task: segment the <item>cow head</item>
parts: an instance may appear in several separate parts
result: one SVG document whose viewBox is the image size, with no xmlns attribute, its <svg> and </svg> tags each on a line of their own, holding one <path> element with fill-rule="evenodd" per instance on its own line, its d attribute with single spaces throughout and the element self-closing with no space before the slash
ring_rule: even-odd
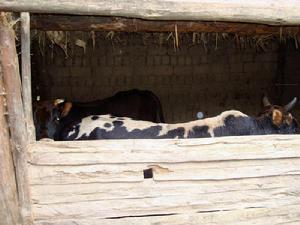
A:
<svg viewBox="0 0 300 225">
<path fill-rule="evenodd" d="M 73 104 L 62 99 L 57 99 L 53 101 L 39 101 L 35 102 L 34 107 L 34 120 L 36 131 L 36 137 L 38 140 L 42 138 L 49 138 L 54 139 L 55 134 L 58 128 L 60 119 L 68 114 Z"/>
<path fill-rule="evenodd" d="M 284 106 L 272 105 L 266 96 L 264 96 L 263 99 L 264 112 L 260 114 L 259 119 L 268 119 L 268 121 L 271 121 L 273 128 L 277 129 L 278 133 L 287 134 L 291 134 L 298 133 L 299 131 L 299 125 L 296 119 L 290 112 L 295 106 L 297 101 L 296 97 L 290 101 L 287 105 Z"/>
</svg>

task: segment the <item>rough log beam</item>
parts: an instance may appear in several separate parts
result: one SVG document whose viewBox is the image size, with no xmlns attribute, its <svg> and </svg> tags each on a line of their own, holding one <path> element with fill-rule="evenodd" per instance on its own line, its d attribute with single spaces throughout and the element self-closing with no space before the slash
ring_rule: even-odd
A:
<svg viewBox="0 0 300 225">
<path fill-rule="evenodd" d="M 83 16 L 48 15 L 33 15 L 31 19 L 31 28 L 35 29 L 44 30 L 88 31 L 108 31 L 131 32 L 174 32 L 176 24 L 178 32 L 202 32 L 225 33 L 233 33 L 241 35 L 256 35 L 254 34 L 267 35 L 271 34 L 280 35 L 292 35 L 300 32 L 300 27 L 296 26 L 285 27 L 271 26 L 258 24 L 240 23 L 213 22 L 195 21 L 153 21 L 138 19 L 133 19 L 117 17 L 105 17 Z"/>
<path fill-rule="evenodd" d="M 155 20 L 193 20 L 216 21 L 245 22 L 281 25 L 300 25 L 300 0 L 289 0 L 291 1 L 279 0 L 275 1 L 271 0 L 255 0 L 251 1 L 247 0 L 233 0 L 229 1 L 223 0 L 216 0 L 212 1 L 204 0 L 191 0 L 187 1 L 179 0 L 126 0 L 122 1 L 92 0 L 75 0 L 71 1 L 51 0 L 44 1 L 42 0 L 2 0 L 0 3 L 0 10 L 9 11 L 48 13 L 87 15 L 119 16 Z"/>
<path fill-rule="evenodd" d="M 33 142 L 35 139 L 35 135 L 33 119 L 32 109 L 32 105 L 31 82 L 31 73 L 30 50 L 30 17 L 29 13 L 25 12 L 24 12 L 22 13 L 21 14 L 21 47 L 22 77 L 22 92 L 24 105 L 24 109 L 25 117 L 29 140 Z"/>
<path fill-rule="evenodd" d="M 7 14 L 1 12 L 0 17 L 0 44 L 1 48 L 0 55 L 0 63 L 3 75 L 3 81 L 7 94 L 6 96 L 8 113 L 8 118 L 11 136 L 11 141 L 13 149 L 13 156 L 15 165 L 18 196 L 19 204 L 21 215 L 21 225 L 32 225 L 32 220 L 30 196 L 27 169 L 27 154 L 26 149 L 28 144 L 27 139 L 27 133 L 25 124 L 21 90 L 21 84 L 19 70 L 18 60 L 15 43 L 15 34 L 12 25 L 13 23 Z"/>
<path fill-rule="evenodd" d="M 0 129 L 0 175 L 0 218 L 1 224 L 9 225 L 13 225 L 18 224 L 19 218 L 19 214 L 17 196 L 17 192 L 15 180 L 15 175 L 12 157 L 10 145 L 10 141 L 8 125 L 5 116 L 6 112 L 5 101 L 5 91 L 3 85 L 3 76 L 1 70 L 1 65 L 0 67 Z M 0 30 L 1 33 L 1 27 Z"/>
</svg>

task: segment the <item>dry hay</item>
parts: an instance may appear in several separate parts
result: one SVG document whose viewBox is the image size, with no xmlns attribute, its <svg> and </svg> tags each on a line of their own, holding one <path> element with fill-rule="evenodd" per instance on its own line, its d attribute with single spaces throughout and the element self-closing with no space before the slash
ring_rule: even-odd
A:
<svg viewBox="0 0 300 225">
<path fill-rule="evenodd" d="M 173 46 L 175 52 L 180 50 L 180 45 L 201 45 L 205 51 L 212 50 L 218 50 L 224 42 L 234 42 L 235 47 L 240 50 L 251 48 L 254 48 L 260 51 L 267 51 L 268 47 L 272 41 L 276 40 L 286 44 L 290 40 L 298 50 L 300 43 L 300 36 L 296 34 L 263 35 L 241 36 L 236 34 L 220 33 L 178 33 L 175 25 L 174 32 L 164 33 L 145 33 L 147 32 L 137 33 L 140 37 L 141 41 L 140 45 L 155 45 L 162 46 L 164 45 Z M 63 50 L 66 58 L 72 56 L 73 48 L 82 48 L 83 53 L 85 54 L 88 43 L 94 48 L 100 38 L 109 42 L 112 47 L 118 46 L 127 45 L 131 33 L 110 31 L 108 32 L 98 32 L 90 31 L 92 32 L 70 31 L 35 31 L 32 39 L 37 39 L 39 44 L 41 53 L 43 54 L 46 46 L 45 43 L 50 41 L 49 47 L 57 46 Z"/>
</svg>

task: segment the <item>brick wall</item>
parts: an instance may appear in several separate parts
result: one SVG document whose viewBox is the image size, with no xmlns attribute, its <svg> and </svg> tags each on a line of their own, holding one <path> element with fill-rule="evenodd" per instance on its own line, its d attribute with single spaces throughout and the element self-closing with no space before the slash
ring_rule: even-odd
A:
<svg viewBox="0 0 300 225">
<path fill-rule="evenodd" d="M 217 51 L 214 39 L 204 47 L 203 42 L 194 45 L 189 35 L 181 37 L 179 49 L 175 51 L 172 40 L 158 44 L 155 36 L 151 36 L 145 41 L 145 34 L 125 34 L 120 34 L 118 41 L 112 41 L 101 34 L 97 36 L 94 49 L 90 38 L 87 42 L 85 54 L 83 48 L 76 46 L 71 46 L 70 57 L 66 58 L 62 50 L 58 47 L 46 48 L 42 56 L 38 42 L 33 42 L 33 50 L 34 86 L 40 89 L 34 93 L 41 95 L 41 99 L 66 98 L 72 100 L 86 101 L 110 96 L 118 91 L 135 88 L 151 90 L 158 95 L 162 103 L 166 120 L 170 122 L 186 121 L 194 119 L 197 112 L 202 110 L 208 116 L 216 115 L 227 109 L 236 109 L 248 114 L 255 114 L 260 110 L 263 91 L 270 94 L 271 98 L 275 96 L 275 79 L 277 67 L 277 42 L 270 42 L 265 51 L 261 51 L 255 48 L 238 49 L 233 39 L 217 41 Z"/>
<path fill-rule="evenodd" d="M 285 104 L 290 101 L 293 97 L 298 97 L 298 101 L 299 101 L 294 110 L 294 114 L 300 121 L 300 50 L 295 48 L 294 41 L 292 43 L 288 43 L 286 47 L 285 54 L 284 71 L 281 88 L 282 92 L 281 103 Z"/>
</svg>

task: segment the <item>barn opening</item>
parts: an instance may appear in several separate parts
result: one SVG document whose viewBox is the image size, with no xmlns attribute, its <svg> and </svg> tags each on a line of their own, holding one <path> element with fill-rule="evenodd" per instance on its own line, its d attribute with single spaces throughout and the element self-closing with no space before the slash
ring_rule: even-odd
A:
<svg viewBox="0 0 300 225">
<path fill-rule="evenodd" d="M 224 23 L 208 23 L 202 22 L 202 26 L 195 28 L 187 22 L 169 22 L 168 26 L 163 27 L 159 22 L 149 22 L 152 27 L 142 27 L 139 23 L 148 23 L 141 20 L 119 18 L 70 16 L 32 15 L 32 82 L 33 100 L 40 98 L 41 100 L 63 98 L 73 101 L 89 101 L 109 97 L 119 91 L 134 89 L 151 90 L 158 96 L 162 103 L 165 118 L 167 123 L 185 122 L 195 120 L 198 112 L 203 112 L 206 117 L 214 116 L 226 110 L 235 109 L 249 115 L 257 115 L 262 109 L 262 95 L 267 93 L 272 103 L 284 105 L 294 97 L 298 97 L 298 84 L 300 79 L 298 74 L 300 57 L 298 27 L 292 27 L 286 28 L 254 24 Z M 293 111 L 296 117 L 300 117 L 299 104 Z M 121 22 L 129 27 L 122 30 L 117 26 Z M 93 25 L 97 20 L 102 21 L 105 25 Z M 68 25 L 73 21 L 77 22 L 80 26 Z"/>
<path fill-rule="evenodd" d="M 4 175 L 0 187 L 11 185 L 10 193 L 3 192 L 6 198 L 12 195 L 11 201 L 4 201 L 2 218 L 16 220 L 20 217 L 21 224 L 93 224 L 149 224 L 158 223 L 181 224 L 190 223 L 197 224 L 252 223 L 265 224 L 271 221 L 275 223 L 299 223 L 299 137 L 294 135 L 275 135 L 260 137 L 231 137 L 185 140 L 134 140 L 70 142 L 36 142 L 29 139 L 25 128 L 27 124 L 21 111 L 24 102 L 25 107 L 29 105 L 28 101 L 22 99 L 18 80 L 8 82 L 8 78 L 19 77 L 19 70 L 9 71 L 11 64 L 5 62 L 17 61 L 14 47 L 15 37 L 11 32 L 12 28 L 0 20 L 0 42 L 2 46 L 0 53 L 10 52 L 12 57 L 1 57 L 0 61 L 7 95 L 0 93 L 0 123 L 4 124 L 0 137 L 5 140 L 5 157 L 9 158 L 12 154 L 14 160 L 7 160 L 0 156 L 1 164 L 9 170 L 0 170 Z M 152 67 L 159 71 L 164 61 L 172 70 L 172 75 L 168 76 L 165 87 L 170 93 L 166 101 L 157 89 L 157 93 L 165 105 L 174 94 L 183 104 L 182 108 L 191 107 L 187 102 L 196 102 L 199 98 L 197 91 L 190 93 L 190 99 L 186 100 L 188 91 L 198 90 L 205 97 L 206 91 L 216 90 L 203 103 L 207 105 L 206 116 L 219 113 L 216 108 L 235 106 L 237 99 L 243 98 L 237 107 L 247 107 L 256 114 L 251 101 L 260 109 L 260 94 L 251 90 L 252 87 L 265 91 L 273 90 L 269 95 L 271 100 L 284 103 L 286 93 L 292 90 L 296 92 L 297 78 L 287 79 L 288 70 L 292 74 L 297 67 L 298 49 L 297 27 L 281 27 L 244 24 L 249 35 L 248 41 L 242 34 L 242 24 L 237 25 L 241 30 L 232 31 L 234 23 L 227 23 L 227 30 L 221 29 L 209 32 L 208 28 L 191 32 L 182 32 L 180 23 L 170 22 L 172 28 L 164 32 L 144 31 L 136 32 L 121 32 L 111 28 L 102 30 L 89 29 L 79 32 L 79 39 L 75 30 L 70 28 L 50 29 L 50 25 L 39 26 L 33 24 L 36 14 L 32 14 L 32 29 L 43 30 L 67 30 L 65 40 L 59 47 L 51 43 L 54 39 L 42 37 L 49 35 L 33 31 L 32 36 L 33 100 L 39 95 L 40 99 L 62 97 L 55 88 L 61 87 L 61 92 L 72 100 L 99 97 L 95 95 L 81 94 L 78 86 L 84 81 L 82 68 L 77 82 L 73 74 L 80 70 L 70 70 L 77 65 L 80 69 L 93 58 L 97 58 L 95 68 L 102 70 L 101 57 L 86 57 L 90 54 L 99 54 L 94 51 L 103 38 L 103 45 L 111 46 L 110 50 L 105 50 L 105 68 L 116 70 L 114 50 L 122 40 L 133 40 L 140 52 L 147 46 L 147 52 L 158 50 L 165 53 L 159 57 L 159 63 L 147 65 L 148 56 L 127 50 L 129 44 L 124 47 L 129 56 L 136 55 L 129 70 L 137 71 L 140 57 L 145 68 Z M 108 73 L 106 84 L 102 86 L 101 77 L 97 79 L 92 66 L 85 66 L 92 71 L 86 74 L 94 83 L 89 85 L 92 93 L 106 87 L 114 87 L 117 91 L 128 83 L 127 79 L 113 78 L 113 71 Z M 194 116 L 178 107 L 176 102 L 165 113 L 168 122 L 190 120 Z M 141 73 L 132 73 L 133 86 L 141 85 L 143 79 L 147 88 L 161 87 L 153 78 L 141 78 L 135 80 Z M 61 69 L 69 70 L 68 84 L 54 85 L 60 77 L 53 70 L 46 79 L 42 80 L 53 67 L 59 75 L 64 74 Z M 221 101 L 219 89 L 224 90 L 230 100 L 225 100 L 222 106 L 210 103 Z M 2 2 L 23 7 L 32 2 L 11 0 Z M 192 49 L 199 47 L 199 64 L 193 64 Z M 3 100 L 7 101 L 9 127 L 4 119 Z M 234 71 L 235 66 L 231 66 L 233 55 L 238 57 L 234 64 L 242 63 L 242 70 Z M 244 16 L 249 10 L 248 6 L 242 17 L 233 21 L 255 21 Z M 69 57 L 60 49 L 70 40 L 68 50 Z M 57 4 L 48 5 L 48 10 L 57 13 Z M 3 45 L 3 39 L 10 36 L 11 46 Z M 192 67 L 191 81 L 186 81 L 183 77 L 187 77 L 189 68 Z M 268 71 L 264 66 L 272 64 L 276 75 Z M 237 82 L 233 89 L 225 88 L 225 83 L 230 85 L 233 81 Z M 142 40 L 150 34 L 152 38 L 149 45 Z M 238 74 L 252 76 L 247 83 Z M 290 24 L 279 17 L 274 23 Z M 270 52 L 276 60 L 266 61 L 267 56 Z M 91 9 L 82 7 L 82 1 L 76 0 L 74 4 L 80 3 L 80 9 Z M 248 52 L 253 58 L 251 62 L 246 60 Z M 255 69 L 249 72 L 258 63 L 262 70 Z M 29 12 L 45 11 L 27 8 Z M 256 32 L 249 34 L 251 28 L 255 27 Z M 154 73 L 150 77 L 164 77 Z M 245 90 L 252 93 L 251 97 L 245 94 Z M 121 56 L 121 66 L 126 58 Z M 30 56 L 26 52 L 22 52 L 22 56 Z M 242 47 L 248 43 L 252 48 Z M 290 15 L 297 10 L 288 10 Z M 19 117 L 15 116 L 16 112 L 21 112 Z M 157 42 L 162 36 L 163 43 Z M 202 78 L 207 87 L 203 88 Z M 50 0 L 42 4 L 54 3 Z M 201 73 L 195 72 L 199 66 Z M 202 106 L 200 99 L 196 104 Z M 185 90 L 178 89 L 186 85 Z M 180 100 L 181 96 L 186 96 L 184 100 Z M 72 14 L 77 9 L 72 7 Z M 261 23 L 267 22 L 256 18 Z M 175 83 L 178 78 L 181 84 Z M 45 60 L 45 64 L 38 62 Z M 101 85 L 94 85 L 99 81 Z M 133 29 L 138 27 L 135 23 Z M 246 113 L 244 109 L 237 108 Z"/>
</svg>

